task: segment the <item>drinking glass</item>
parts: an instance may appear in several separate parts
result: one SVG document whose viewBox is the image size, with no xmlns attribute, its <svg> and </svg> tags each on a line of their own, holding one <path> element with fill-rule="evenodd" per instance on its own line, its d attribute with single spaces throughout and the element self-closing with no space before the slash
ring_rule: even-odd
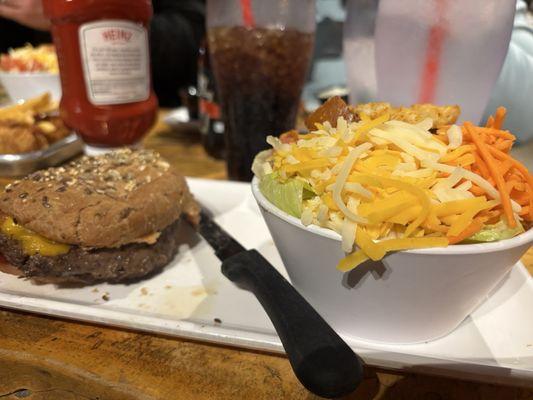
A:
<svg viewBox="0 0 533 400">
<path fill-rule="evenodd" d="M 416 103 L 459 104 L 462 110 L 461 119 L 479 123 L 504 61 L 511 35 L 516 4 L 515 0 L 361 0 L 348 0 L 347 7 L 348 16 L 345 27 L 344 48 L 351 102 L 364 101 L 388 101 L 398 106 Z"/>
<path fill-rule="evenodd" d="M 207 0 L 208 43 L 211 61 L 226 128 L 225 132 L 226 154 L 229 179 L 248 181 L 252 179 L 251 165 L 256 154 L 267 147 L 266 136 L 275 135 L 294 128 L 301 95 L 313 50 L 315 24 L 315 11 L 314 0 Z"/>
</svg>

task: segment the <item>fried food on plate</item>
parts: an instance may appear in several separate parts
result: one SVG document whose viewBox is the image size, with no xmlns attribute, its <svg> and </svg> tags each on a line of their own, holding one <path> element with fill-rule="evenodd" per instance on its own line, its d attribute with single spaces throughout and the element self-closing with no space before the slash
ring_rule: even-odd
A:
<svg viewBox="0 0 533 400">
<path fill-rule="evenodd" d="M 390 103 L 384 102 L 380 102 L 366 103 L 349 106 L 339 97 L 333 97 L 308 116 L 306 123 L 307 128 L 311 130 L 315 129 L 315 123 L 321 123 L 327 121 L 335 128 L 338 117 L 342 117 L 348 122 L 361 120 L 363 115 L 371 119 L 375 119 L 386 114 L 388 114 L 391 119 L 414 124 L 418 123 L 430 117 L 433 122 L 433 129 L 446 125 L 450 125 L 456 122 L 460 114 L 460 107 L 456 105 L 439 106 L 430 104 L 415 104 L 409 107 L 393 107 Z"/>
<path fill-rule="evenodd" d="M 450 125 L 456 122 L 460 114 L 460 107 L 457 105 L 451 105 L 439 106 L 431 104 L 415 104 L 409 107 L 392 107 L 390 103 L 379 102 L 373 103 L 361 104 L 350 107 L 358 116 L 362 112 L 372 119 L 374 119 L 388 112 L 391 119 L 401 121 L 412 124 L 418 123 L 427 118 L 431 118 L 433 122 L 432 128 L 437 128 L 444 125 Z"/>
<path fill-rule="evenodd" d="M 64 124 L 61 118 L 55 115 L 57 108 L 57 102 L 52 101 L 49 94 L 46 93 L 35 98 L 27 100 L 22 103 L 0 108 L 0 154 L 19 154 L 43 149 L 55 142 L 69 135 L 70 131 Z"/>
</svg>

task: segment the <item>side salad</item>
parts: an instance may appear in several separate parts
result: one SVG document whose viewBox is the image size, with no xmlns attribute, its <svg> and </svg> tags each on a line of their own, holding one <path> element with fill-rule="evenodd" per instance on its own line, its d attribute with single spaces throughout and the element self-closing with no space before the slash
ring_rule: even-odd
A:
<svg viewBox="0 0 533 400">
<path fill-rule="evenodd" d="M 10 49 L 8 53 L 0 55 L 0 70 L 5 72 L 16 73 L 24 73 L 28 72 L 35 73 L 39 72 L 58 73 L 59 71 L 58 62 L 54 46 L 49 44 L 45 44 L 35 47 L 29 44 L 26 45 L 26 46 L 14 49 Z"/>
<path fill-rule="evenodd" d="M 310 116 L 312 127 L 308 133 L 287 132 L 278 137 L 268 136 L 267 141 L 273 148 L 257 155 L 252 169 L 260 181 L 259 187 L 264 196 L 277 207 L 300 220 L 306 226 L 312 224 L 337 231 L 342 237 L 342 248 L 347 254 L 336 267 L 342 271 L 349 271 L 368 259 L 379 260 L 392 251 L 504 240 L 524 232 L 533 223 L 533 177 L 526 168 L 509 154 L 515 139 L 511 133 L 502 129 L 506 111 L 500 106 L 485 126 L 475 126 L 467 121 L 461 126 L 455 124 L 458 113 L 447 120 L 440 117 L 441 107 L 421 105 L 433 111 L 417 115 L 416 108 L 403 108 L 401 113 L 381 103 L 350 107 L 335 97 Z"/>
</svg>

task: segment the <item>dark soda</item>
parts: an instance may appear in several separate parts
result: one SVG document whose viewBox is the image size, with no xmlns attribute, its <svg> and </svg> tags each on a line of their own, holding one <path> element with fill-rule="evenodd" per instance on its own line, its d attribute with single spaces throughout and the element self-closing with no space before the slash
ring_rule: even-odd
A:
<svg viewBox="0 0 533 400">
<path fill-rule="evenodd" d="M 294 127 L 301 94 L 312 54 L 313 42 L 313 34 L 290 29 L 251 28 L 235 26 L 210 28 L 208 38 L 211 60 L 222 108 L 222 112 L 225 123 L 226 156 L 230 179 L 248 181 L 252 179 L 251 165 L 256 154 L 269 147 L 265 140 L 268 135 L 277 135 Z"/>
</svg>

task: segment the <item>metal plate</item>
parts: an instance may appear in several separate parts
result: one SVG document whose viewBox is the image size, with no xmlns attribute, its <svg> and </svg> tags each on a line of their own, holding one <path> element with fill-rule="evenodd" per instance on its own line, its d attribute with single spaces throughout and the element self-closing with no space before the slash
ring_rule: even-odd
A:
<svg viewBox="0 0 533 400">
<path fill-rule="evenodd" d="M 0 154 L 0 176 L 5 177 L 14 177 L 23 176 L 37 170 L 57 165 L 73 157 L 82 152 L 83 148 L 82 141 L 74 134 L 72 134 L 54 143 L 47 148 L 42 150 L 32 152 L 17 154 Z"/>
</svg>

